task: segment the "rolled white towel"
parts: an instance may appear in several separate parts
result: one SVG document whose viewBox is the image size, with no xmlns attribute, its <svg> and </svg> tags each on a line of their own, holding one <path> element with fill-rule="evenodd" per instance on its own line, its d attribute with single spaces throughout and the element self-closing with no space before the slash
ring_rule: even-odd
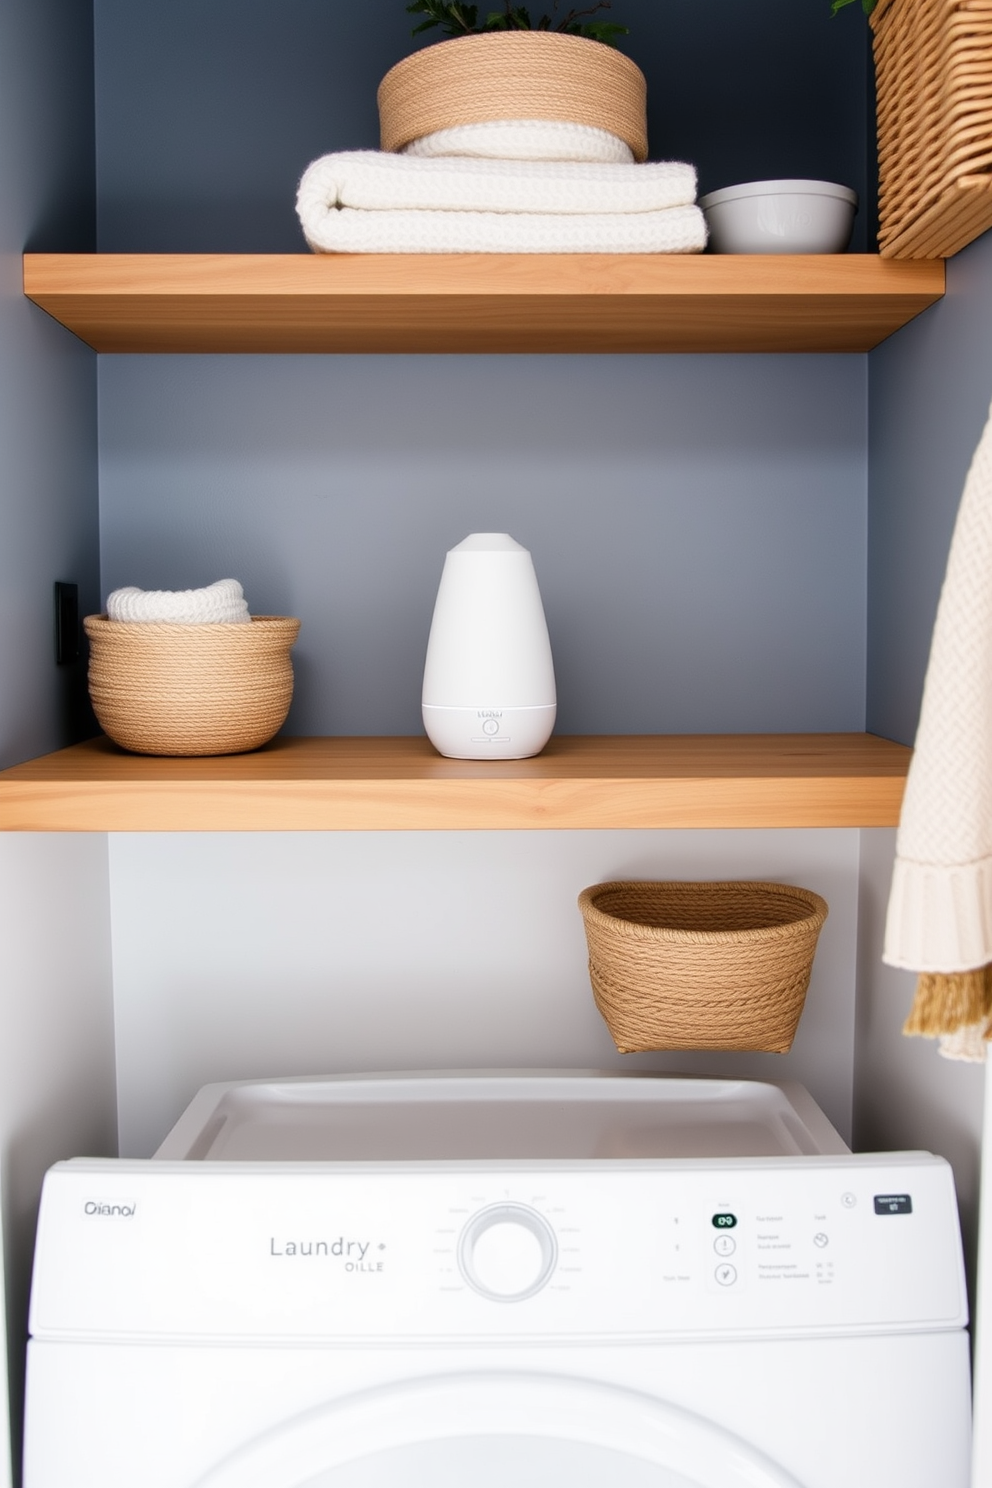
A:
<svg viewBox="0 0 992 1488">
<path fill-rule="evenodd" d="M 251 619 L 241 584 L 234 579 L 224 579 L 203 588 L 180 591 L 145 591 L 133 586 L 115 590 L 107 598 L 107 616 L 112 621 L 148 623 L 247 623 Z"/>
<path fill-rule="evenodd" d="M 443 158 L 425 159 L 371 150 L 331 153 L 313 162 L 304 173 L 298 190 L 297 211 L 309 239 L 311 226 L 336 209 L 351 208 L 372 211 L 430 211 L 557 215 L 609 215 L 649 213 L 693 204 L 696 199 L 696 172 L 692 165 L 680 162 L 634 164 L 594 164 L 566 161 Z"/>
<path fill-rule="evenodd" d="M 513 160 L 561 161 L 609 164 L 634 164 L 634 156 L 628 144 L 618 136 L 600 128 L 574 123 L 545 120 L 512 119 L 460 125 L 430 133 L 407 144 L 400 153 L 418 158 L 459 157 Z"/>
</svg>

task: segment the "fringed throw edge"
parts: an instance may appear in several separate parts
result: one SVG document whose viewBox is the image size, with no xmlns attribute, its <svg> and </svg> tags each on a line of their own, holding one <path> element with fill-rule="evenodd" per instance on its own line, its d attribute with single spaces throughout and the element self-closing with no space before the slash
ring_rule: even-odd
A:
<svg viewBox="0 0 992 1488">
<path fill-rule="evenodd" d="M 903 1030 L 908 1035 L 934 1038 L 953 1034 L 965 1027 L 988 1023 L 992 1014 L 992 964 L 969 971 L 950 973 L 921 973 L 918 979 L 914 1001 Z M 987 1029 L 984 1036 L 992 1038 L 992 1029 Z"/>
</svg>

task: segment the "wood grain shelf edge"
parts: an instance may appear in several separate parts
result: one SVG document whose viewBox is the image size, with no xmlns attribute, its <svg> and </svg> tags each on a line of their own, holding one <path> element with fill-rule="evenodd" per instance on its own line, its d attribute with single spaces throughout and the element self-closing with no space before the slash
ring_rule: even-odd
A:
<svg viewBox="0 0 992 1488">
<path fill-rule="evenodd" d="M 883 260 L 876 255 L 771 256 L 667 255 L 31 255 L 24 258 L 24 289 L 29 298 L 100 352 L 684 352 L 867 351 L 941 297 L 944 291 L 944 262 Z"/>
<path fill-rule="evenodd" d="M 0 772 L 0 831 L 490 830 L 648 828 L 874 827 L 896 825 L 911 751 L 904 746 L 864 734 L 833 735 L 637 736 L 610 738 L 555 738 L 542 756 L 526 761 L 463 762 L 441 759 L 424 739 L 281 739 L 256 754 L 209 759 L 177 760 L 126 755 L 99 739 Z"/>
</svg>

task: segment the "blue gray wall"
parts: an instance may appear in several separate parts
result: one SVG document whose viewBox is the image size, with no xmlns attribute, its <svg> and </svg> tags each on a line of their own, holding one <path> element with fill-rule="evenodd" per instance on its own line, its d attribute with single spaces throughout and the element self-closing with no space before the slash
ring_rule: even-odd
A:
<svg viewBox="0 0 992 1488">
<path fill-rule="evenodd" d="M 665 732 L 859 729 L 864 725 L 865 523 L 865 358 L 117 358 L 100 359 L 103 585 L 178 588 L 230 575 L 243 579 L 254 612 L 302 616 L 291 733 L 417 733 L 424 652 L 444 551 L 473 530 L 507 530 L 533 551 L 549 622 L 559 684 L 560 732 Z"/>
<path fill-rule="evenodd" d="M 71 0 L 7 0 L 0 8 L 0 765 L 13 763 L 68 743 L 80 726 L 92 731 L 84 710 L 85 668 L 55 668 L 52 584 L 59 579 L 79 582 L 84 605 L 98 596 L 96 355 L 23 298 L 21 256 L 25 249 L 93 250 L 94 244 L 94 150 L 91 16 L 87 5 Z"/>
<path fill-rule="evenodd" d="M 94 247 L 94 145 L 91 13 L 84 0 L 0 0 L 0 764 L 6 765 L 56 748 L 93 728 L 85 698 L 85 666 L 55 667 L 52 587 L 56 580 L 76 581 L 85 608 L 98 600 L 96 356 L 21 296 L 21 254 L 25 248 L 86 250 Z M 76 1151 L 112 1152 L 116 1136 L 107 846 L 101 837 L 0 836 L 0 1190 L 15 1464 L 19 1456 L 20 1408 L 29 1275 L 36 1209 L 43 1173 L 51 1163 Z M 5 1447 L 6 1419 L 0 1423 L 0 1485 L 13 1480 Z M 5 1372 L 0 1357 L 0 1399 Z"/>
<path fill-rule="evenodd" d="M 435 30 L 412 42 L 405 0 L 105 0 L 95 0 L 100 248 L 121 251 L 294 251 L 303 247 L 292 206 L 296 181 L 311 159 L 330 150 L 378 147 L 375 87 L 388 68 L 416 46 L 440 38 Z M 623 45 L 648 77 L 651 158 L 695 161 L 703 191 L 745 180 L 800 176 L 841 181 L 865 194 L 867 30 L 858 6 L 833 19 L 824 0 L 614 0 L 612 17 L 631 28 Z M 864 248 L 867 211 L 860 216 L 854 246 Z"/>
</svg>

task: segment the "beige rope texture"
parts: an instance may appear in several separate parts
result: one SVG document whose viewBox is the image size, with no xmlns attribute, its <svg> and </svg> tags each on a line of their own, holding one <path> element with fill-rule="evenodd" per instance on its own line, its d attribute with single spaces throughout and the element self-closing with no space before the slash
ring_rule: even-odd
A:
<svg viewBox="0 0 992 1488">
<path fill-rule="evenodd" d="M 589 887 L 579 897 L 589 950 L 589 972 L 596 1003 L 621 1053 L 658 1049 L 722 1049 L 787 1052 L 793 1041 L 807 992 L 818 935 L 829 911 L 825 900 L 811 891 L 786 885 L 758 882 L 620 881 Z"/>
<path fill-rule="evenodd" d="M 94 710 L 101 727 L 114 742 L 130 752 L 168 756 L 199 756 L 239 753 L 256 749 L 273 737 L 285 720 L 292 699 L 293 679 L 290 651 L 301 626 L 298 618 L 253 617 L 250 624 L 187 624 L 119 622 L 91 615 L 83 621 L 90 644 L 89 687 Z"/>
<path fill-rule="evenodd" d="M 872 15 L 876 77 L 880 197 L 879 247 L 883 256 L 903 258 L 950 257 L 992 225 L 992 3 L 988 0 L 882 0 Z"/>
<path fill-rule="evenodd" d="M 625 140 L 638 162 L 647 158 L 646 81 L 638 66 L 623 54 L 599 42 L 567 34 L 532 31 L 508 31 L 465 36 L 431 45 L 408 56 L 390 70 L 380 84 L 378 95 L 382 150 L 397 151 L 416 138 L 458 125 L 510 119 L 553 120 L 582 124 L 605 130 Z"/>
</svg>

